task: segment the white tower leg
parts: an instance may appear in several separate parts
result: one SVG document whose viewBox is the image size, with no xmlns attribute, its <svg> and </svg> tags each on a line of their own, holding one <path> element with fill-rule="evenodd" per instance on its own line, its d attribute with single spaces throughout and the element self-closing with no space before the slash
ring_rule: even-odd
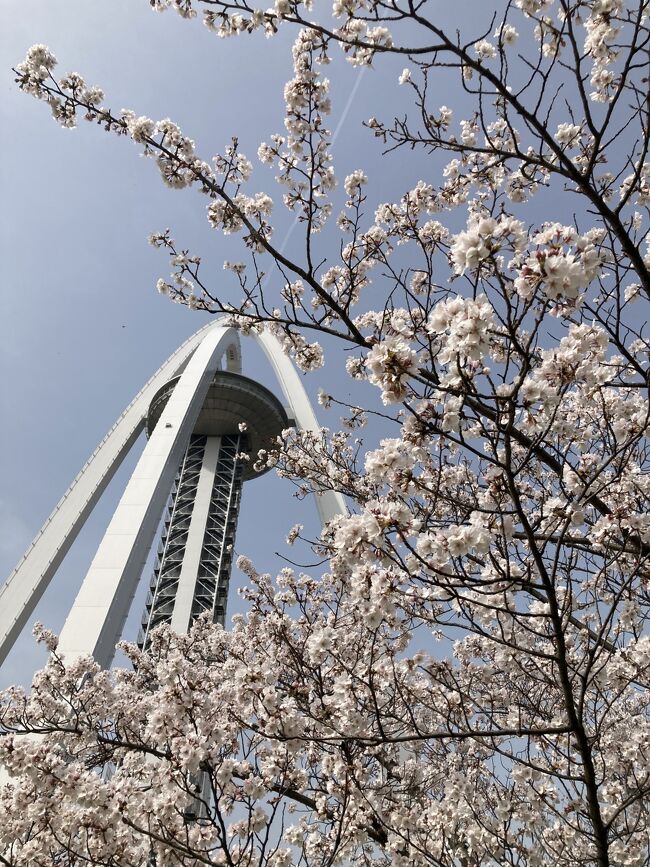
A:
<svg viewBox="0 0 650 867">
<path fill-rule="evenodd" d="M 283 351 L 278 339 L 266 331 L 259 334 L 254 334 L 255 341 L 260 345 L 270 362 L 297 424 L 298 429 L 312 432 L 318 434 L 321 430 L 311 404 L 294 365 Z M 343 496 L 339 493 L 330 491 L 315 495 L 315 500 L 322 526 L 336 516 L 346 514 L 347 510 Z"/>
<path fill-rule="evenodd" d="M 59 638 L 59 651 L 69 660 L 80 655 L 91 654 L 104 668 L 109 666 L 143 568 L 179 462 L 201 408 L 211 380 L 227 347 L 237 335 L 232 329 L 220 325 L 210 330 L 190 359 L 161 416 L 127 485 L 64 625 Z"/>
<path fill-rule="evenodd" d="M 213 322 L 198 331 L 177 349 L 150 379 L 125 410 L 82 468 L 45 523 L 0 591 L 0 665 L 32 615 L 35 607 L 66 554 L 106 487 L 142 431 L 147 410 L 152 398 L 165 382 L 176 376 L 208 332 L 219 326 L 219 322 Z M 238 338 L 234 338 L 229 346 L 226 355 L 228 370 L 239 373 L 241 366 Z"/>
</svg>

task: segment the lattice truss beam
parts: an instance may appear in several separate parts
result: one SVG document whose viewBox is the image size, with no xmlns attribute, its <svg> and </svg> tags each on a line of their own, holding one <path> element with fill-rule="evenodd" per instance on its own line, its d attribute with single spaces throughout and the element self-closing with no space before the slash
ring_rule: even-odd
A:
<svg viewBox="0 0 650 867">
<path fill-rule="evenodd" d="M 236 456 L 247 449 L 245 437 L 240 435 L 222 437 L 200 562 L 192 611 L 192 620 L 205 612 L 209 612 L 215 622 L 224 622 L 233 549 L 242 491 L 243 464 Z"/>
<path fill-rule="evenodd" d="M 207 514 L 197 517 L 203 523 L 203 539 L 191 610 L 191 622 L 206 612 L 214 622 L 224 623 L 234 540 L 241 498 L 243 470 L 238 454 L 246 448 L 246 438 L 241 434 L 220 436 L 218 457 L 211 487 L 211 494 Z M 146 602 L 138 643 L 142 649 L 148 646 L 151 633 L 157 626 L 171 622 L 191 523 L 194 516 L 199 482 L 204 465 L 207 437 L 203 435 L 193 435 L 181 462 L 171 493 L 162 525 L 157 557 Z"/>
</svg>

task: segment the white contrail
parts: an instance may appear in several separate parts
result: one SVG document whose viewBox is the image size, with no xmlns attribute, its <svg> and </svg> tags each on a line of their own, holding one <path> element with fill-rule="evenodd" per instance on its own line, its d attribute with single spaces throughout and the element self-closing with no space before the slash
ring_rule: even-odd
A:
<svg viewBox="0 0 650 867">
<path fill-rule="evenodd" d="M 340 132 L 349 112 L 363 77 L 367 69 L 364 67 L 358 76 L 346 102 L 344 109 L 336 127 L 331 140 L 331 144 L 334 144 Z M 291 236 L 299 220 L 299 215 L 297 212 L 292 223 L 288 229 L 279 252 L 284 254 L 284 252 Z M 267 283 L 271 276 L 269 273 L 264 282 Z"/>
<path fill-rule="evenodd" d="M 340 131 L 350 109 L 362 79 L 366 71 L 367 67 L 363 67 L 357 77 L 353 88 L 349 96 L 338 124 L 334 132 L 332 139 L 332 145 L 336 140 Z"/>
</svg>

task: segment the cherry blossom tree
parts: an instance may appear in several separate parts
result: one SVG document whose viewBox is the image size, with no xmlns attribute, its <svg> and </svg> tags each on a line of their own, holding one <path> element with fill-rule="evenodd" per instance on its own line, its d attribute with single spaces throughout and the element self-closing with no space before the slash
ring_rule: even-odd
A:
<svg viewBox="0 0 650 867">
<path fill-rule="evenodd" d="M 348 376 L 366 382 L 367 405 L 355 406 L 323 392 L 321 404 L 343 409 L 346 429 L 321 436 L 287 430 L 275 449 L 256 458 L 297 483 L 300 492 L 340 490 L 351 507 L 310 543 L 324 562 L 320 569 L 285 568 L 274 579 L 241 557 L 249 608 L 226 630 L 199 619 L 187 636 L 158 630 L 147 654 L 125 645 L 134 668 L 102 672 L 91 659 L 60 659 L 53 634 L 38 629 L 52 656 L 27 693 L 14 687 L 2 695 L 0 759 L 12 776 L 0 795 L 0 864 L 17 865 L 439 865 L 443 867 L 648 864 L 650 772 L 648 585 L 650 575 L 648 343 L 644 323 L 650 291 L 649 30 L 647 3 L 640 0 L 512 0 L 495 4 L 489 31 L 449 32 L 436 23 L 436 4 L 422 0 L 335 0 L 331 13 L 299 0 L 279 0 L 267 11 L 240 0 L 150 0 L 154 9 L 196 18 L 221 37 L 294 28 L 293 76 L 285 87 L 285 130 L 260 145 L 258 159 L 275 167 L 285 206 L 303 227 L 302 256 L 285 256 L 272 234 L 273 199 L 254 184 L 253 167 L 236 143 L 208 160 L 174 122 L 110 110 L 101 91 L 73 73 L 58 79 L 52 51 L 36 44 L 16 70 L 19 87 L 48 104 L 56 121 L 71 128 L 81 118 L 137 143 L 171 188 L 195 187 L 206 196 L 208 222 L 241 249 L 243 259 L 225 263 L 231 282 L 212 287 L 204 278 L 199 255 L 178 245 L 167 230 L 150 241 L 169 254 L 172 274 L 157 287 L 180 304 L 226 316 L 243 331 L 269 328 L 304 371 L 316 370 L 338 340 L 346 349 Z M 329 129 L 330 95 L 323 69 L 341 49 L 354 67 L 377 67 L 400 55 L 405 65 L 398 82 L 412 110 L 399 118 L 370 118 L 367 133 L 387 149 L 447 158 L 444 170 L 367 213 L 373 180 L 360 168 L 336 186 Z M 455 83 L 461 114 L 434 100 L 440 76 Z M 342 242 L 325 247 L 323 227 L 335 220 Z M 373 439 L 375 415 L 392 435 Z"/>
</svg>

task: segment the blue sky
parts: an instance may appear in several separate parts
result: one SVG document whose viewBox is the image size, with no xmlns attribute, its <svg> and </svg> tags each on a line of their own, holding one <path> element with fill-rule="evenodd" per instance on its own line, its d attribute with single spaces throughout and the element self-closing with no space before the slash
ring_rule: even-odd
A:
<svg viewBox="0 0 650 867">
<path fill-rule="evenodd" d="M 105 90 L 107 107 L 128 108 L 154 118 L 171 117 L 197 144 L 198 154 L 207 159 L 224 148 L 234 134 L 256 167 L 250 189 L 268 191 L 275 200 L 276 237 L 299 257 L 302 236 L 283 207 L 273 170 L 256 162 L 258 144 L 283 128 L 283 85 L 292 75 L 290 46 L 297 31 L 289 28 L 270 41 L 261 34 L 222 41 L 197 22 L 183 22 L 175 13 L 153 14 L 147 0 L 4 0 L 0 55 L 0 124 L 3 131 L 4 159 L 0 161 L 2 281 L 1 321 L 0 580 L 7 576 L 88 456 L 148 377 L 187 336 L 205 323 L 207 317 L 170 303 L 155 292 L 156 278 L 169 275 L 166 257 L 145 242 L 150 232 L 170 227 L 180 246 L 201 255 L 214 286 L 233 277 L 221 269 L 225 258 L 236 262 L 243 257 L 235 239 L 215 234 L 205 219 L 206 200 L 193 190 L 171 191 L 161 183 L 154 163 L 139 156 L 137 146 L 84 122 L 76 130 L 64 130 L 51 119 L 47 106 L 18 91 L 11 69 L 34 42 L 46 43 L 59 59 L 57 74 L 73 70 Z M 409 90 L 396 84 L 404 62 L 399 58 L 382 58 L 373 70 L 361 74 L 336 50 L 326 73 L 332 84 L 335 170 L 339 179 L 335 213 L 345 200 L 341 179 L 361 166 L 370 178 L 367 222 L 377 203 L 397 199 L 420 179 L 435 180 L 445 160 L 403 150 L 382 158 L 380 144 L 361 123 L 370 117 L 404 116 Z M 285 533 L 297 521 L 316 533 L 315 507 L 292 499 L 292 486 L 270 474 L 245 489 L 236 547 L 265 571 L 277 571 L 283 564 L 278 551 L 311 561 L 313 554 L 284 548 Z M 120 470 L 33 616 L 58 631 L 136 458 L 134 453 Z M 35 647 L 28 628 L 0 671 L 0 685 L 28 681 L 44 654 Z M 314 397 L 320 386 L 354 402 L 353 383 L 343 373 L 341 347 L 333 347 L 325 369 L 304 379 Z M 438 22 L 454 16 L 454 25 L 486 16 L 492 6 L 470 1 L 461 7 L 433 3 Z M 244 371 L 278 391 L 258 350 L 246 346 Z M 319 239 L 324 253 L 337 251 L 341 236 L 333 226 Z M 439 102 L 459 107 L 459 94 L 451 95 L 448 80 L 441 74 Z M 135 636 L 142 601 L 137 597 L 127 635 Z M 321 421 L 336 428 L 338 414 L 331 410 Z M 446 222 L 465 222 L 461 212 Z"/>
<path fill-rule="evenodd" d="M 59 72 L 74 70 L 105 89 L 107 106 L 126 107 L 155 118 L 170 116 L 195 140 L 205 158 L 222 149 L 235 133 L 243 151 L 253 159 L 259 142 L 283 127 L 283 83 L 291 76 L 290 33 L 272 40 L 256 37 L 222 41 L 195 22 L 187 24 L 173 14 L 154 15 L 145 0 L 5 0 L 0 50 L 0 123 L 4 131 L 4 159 L 0 162 L 2 273 L 2 407 L 0 517 L 0 574 L 6 577 L 91 451 L 142 384 L 179 343 L 205 322 L 205 317 L 171 304 L 155 293 L 155 279 L 168 273 L 165 257 L 145 243 L 149 232 L 171 226 L 176 239 L 202 255 L 218 281 L 226 278 L 220 267 L 224 258 L 238 259 L 231 241 L 212 232 L 205 218 L 205 203 L 195 191 L 172 192 L 162 185 L 153 164 L 140 158 L 136 146 L 83 122 L 77 130 L 63 130 L 50 118 L 48 108 L 18 91 L 10 69 L 36 41 L 49 45 L 59 59 Z M 288 528 L 298 520 L 315 530 L 315 508 L 291 498 L 291 486 L 269 476 L 246 489 L 236 546 L 264 569 L 276 570 L 283 564 L 277 556 Z M 400 69 L 392 63 L 383 74 L 366 74 L 360 82 L 336 143 L 335 156 L 339 178 L 361 165 L 379 170 L 379 149 L 360 121 L 386 108 L 389 81 L 396 111 L 405 92 L 394 86 Z M 35 617 L 59 629 L 135 458 L 126 462 L 39 605 Z M 27 630 L 0 671 L 0 684 L 27 682 L 42 656 Z M 341 59 L 326 71 L 333 81 L 334 113 L 329 126 L 335 129 L 360 74 Z M 392 187 L 396 196 L 417 178 L 416 167 L 399 157 L 379 185 L 384 200 Z M 268 383 L 268 371 L 258 355 L 247 346 L 245 372 Z M 256 168 L 256 188 L 276 193 L 272 170 Z M 307 378 L 307 387 L 314 395 L 328 372 Z M 291 221 L 283 215 L 277 236 L 284 237 Z M 140 608 L 128 627 L 134 636 Z M 299 241 L 298 231 L 292 235 L 288 249 Z"/>
</svg>

